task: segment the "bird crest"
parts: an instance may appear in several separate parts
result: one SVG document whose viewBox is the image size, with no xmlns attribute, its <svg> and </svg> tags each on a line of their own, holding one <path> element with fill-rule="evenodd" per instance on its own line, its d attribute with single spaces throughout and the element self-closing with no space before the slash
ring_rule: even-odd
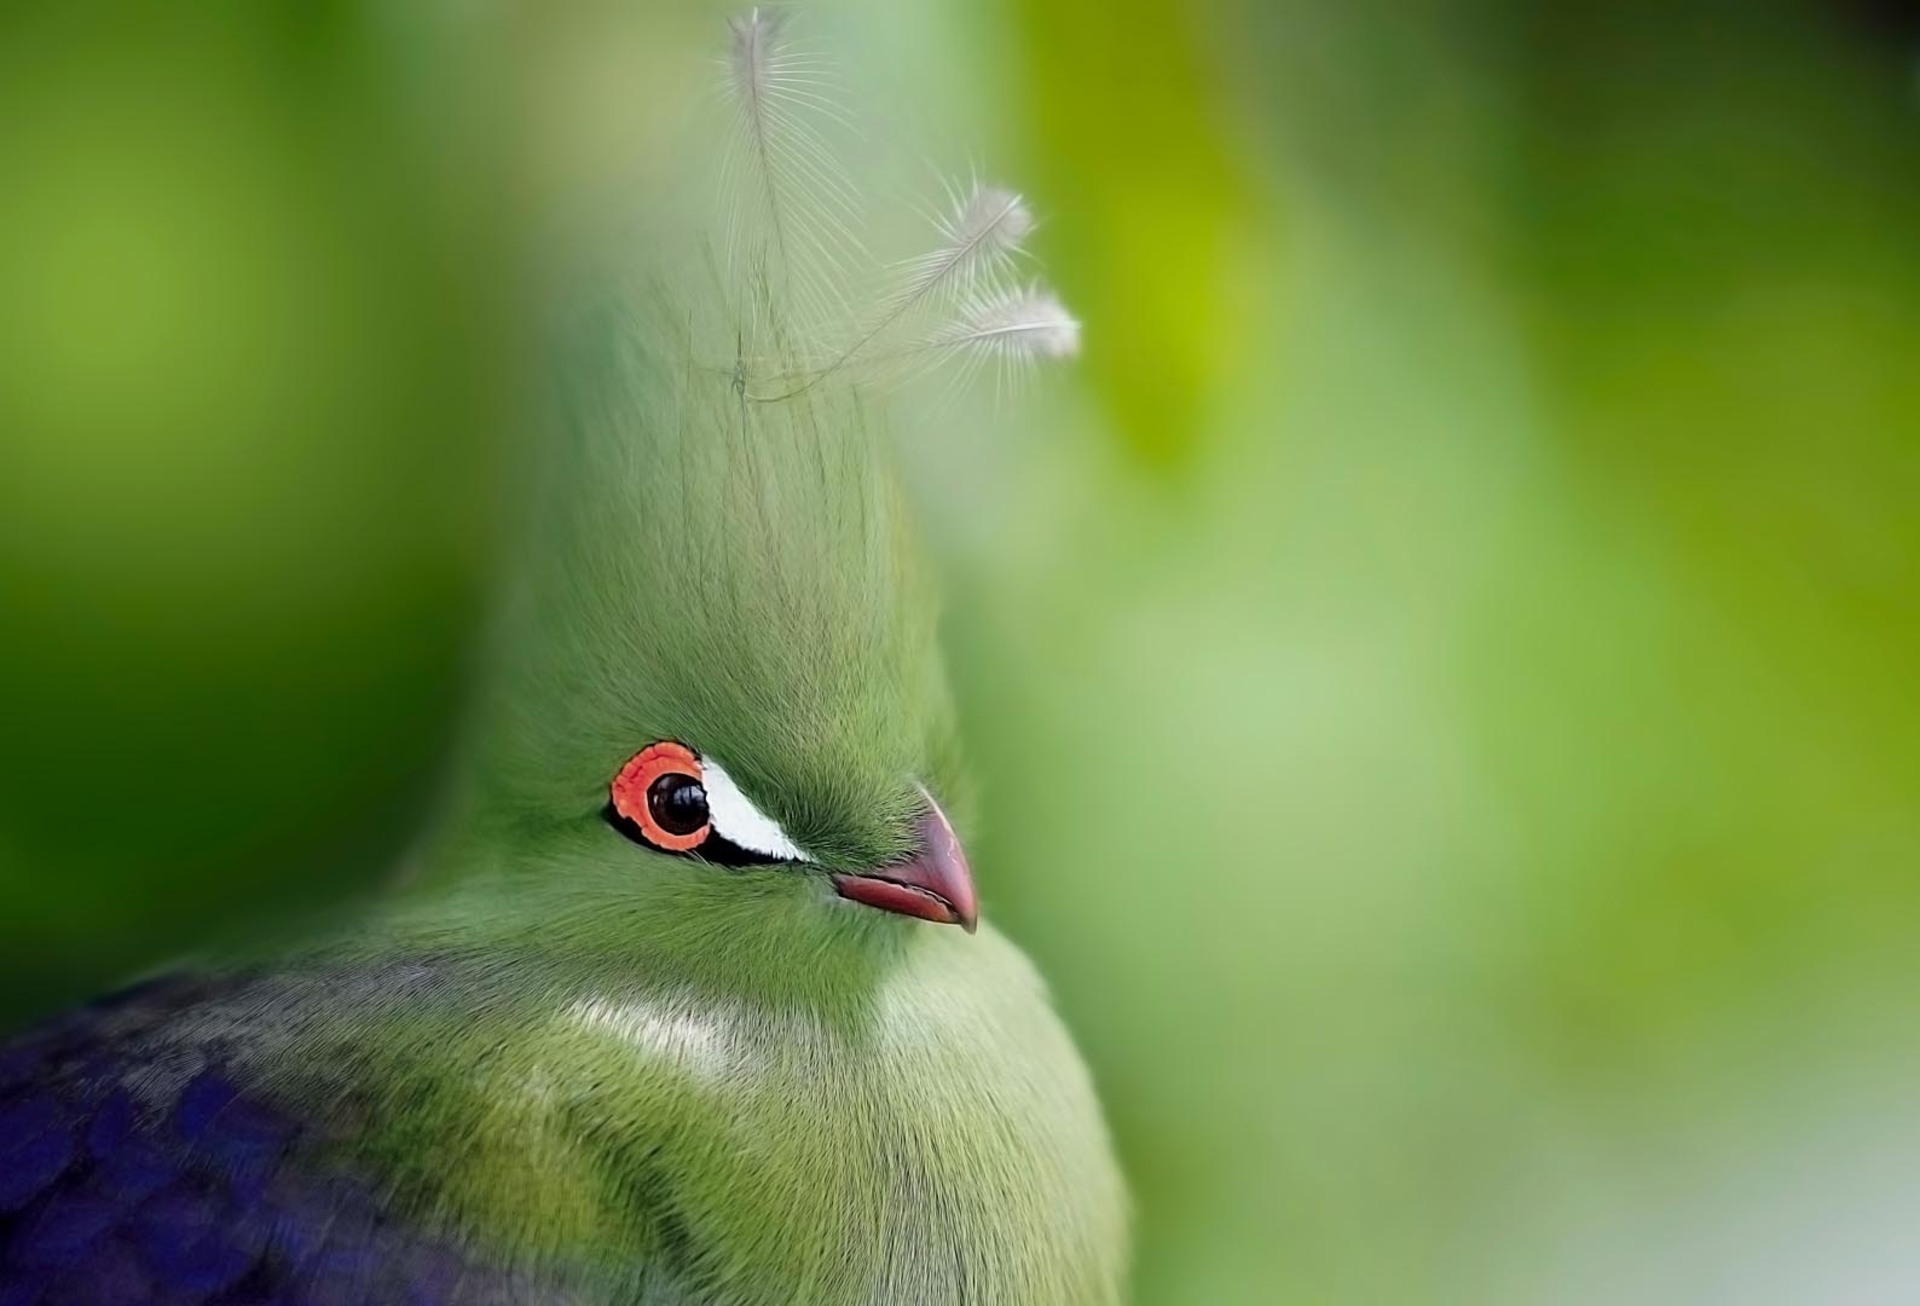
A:
<svg viewBox="0 0 1920 1306">
<path fill-rule="evenodd" d="M 1039 223 L 1020 191 L 977 175 L 943 184 L 945 193 L 926 219 L 920 250 L 881 268 L 865 250 L 863 194 L 841 162 L 833 138 L 860 127 L 840 101 L 833 63 L 796 38 L 792 11 L 759 6 L 730 20 L 722 83 L 732 116 L 720 170 L 727 275 L 743 326 L 738 370 L 744 394 L 762 404 L 795 398 L 834 378 L 885 379 L 951 366 L 966 374 L 987 365 L 1007 374 L 1078 354 L 1080 325 L 1052 290 L 1028 272 L 1026 244 Z"/>
<path fill-rule="evenodd" d="M 1076 354 L 1080 325 L 1034 273 L 1026 250 L 1038 219 L 1016 188 L 975 176 L 947 185 L 914 253 L 888 262 L 865 254 L 861 197 L 835 147 L 857 120 L 842 106 L 833 65 L 800 41 L 790 12 L 756 7 L 728 23 L 717 82 L 726 110 L 712 116 L 723 143 L 697 135 L 711 188 L 694 175 L 657 196 L 657 227 L 634 250 L 646 289 L 596 285 L 588 312 L 569 315 L 559 340 L 552 465 L 501 644 L 503 722 L 487 721 L 488 751 L 503 764 L 495 807 L 537 824 L 633 767 L 607 799 L 620 828 L 655 850 L 692 840 L 720 861 L 799 848 L 818 860 L 870 861 L 902 852 L 928 790 L 963 791 L 930 580 L 918 556 L 872 392 L 944 368 L 955 386 L 983 368 L 1005 375 Z M 744 796 L 712 829 L 667 804 L 670 788 L 690 801 L 697 783 L 703 797 Z M 680 771 L 655 774 L 643 745 L 681 747 Z"/>
</svg>

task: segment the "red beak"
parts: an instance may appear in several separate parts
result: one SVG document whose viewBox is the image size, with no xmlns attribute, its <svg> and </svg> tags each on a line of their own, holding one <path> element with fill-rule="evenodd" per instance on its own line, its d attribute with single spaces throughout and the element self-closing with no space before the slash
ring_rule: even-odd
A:
<svg viewBox="0 0 1920 1306">
<path fill-rule="evenodd" d="M 959 924 L 970 934 L 976 930 L 978 915 L 975 891 L 967 860 L 946 816 L 928 795 L 926 811 L 919 824 L 919 848 L 908 860 L 864 874 L 834 875 L 833 886 L 841 896 L 872 907 L 935 922 Z"/>
</svg>

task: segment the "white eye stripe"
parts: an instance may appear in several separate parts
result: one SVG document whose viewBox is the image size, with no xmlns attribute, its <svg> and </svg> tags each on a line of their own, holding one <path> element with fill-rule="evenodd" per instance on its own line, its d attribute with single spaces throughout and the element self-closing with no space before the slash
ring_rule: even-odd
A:
<svg viewBox="0 0 1920 1306">
<path fill-rule="evenodd" d="M 702 776 L 711 823 L 717 833 L 740 848 L 771 859 L 801 861 L 811 860 L 786 835 L 779 825 L 756 808 L 715 759 L 703 756 L 701 760 Z"/>
</svg>

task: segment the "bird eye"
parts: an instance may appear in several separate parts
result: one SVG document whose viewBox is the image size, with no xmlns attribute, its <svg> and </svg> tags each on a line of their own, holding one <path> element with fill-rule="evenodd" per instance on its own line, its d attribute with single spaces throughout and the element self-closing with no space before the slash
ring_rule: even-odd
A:
<svg viewBox="0 0 1920 1306">
<path fill-rule="evenodd" d="M 710 820 L 705 790 L 700 781 L 688 775 L 678 772 L 661 775 L 647 789 L 647 808 L 654 822 L 672 836 L 681 837 L 697 834 Z"/>
<path fill-rule="evenodd" d="M 699 756 L 684 746 L 669 740 L 650 745 L 628 761 L 612 782 L 610 798 L 612 813 L 623 824 L 623 832 L 638 832 L 640 841 L 666 852 L 688 852 L 698 847 L 709 835 L 710 819 Z"/>
<path fill-rule="evenodd" d="M 756 808 L 714 759 L 704 758 L 679 741 L 654 742 L 629 760 L 611 782 L 607 820 L 630 839 L 659 851 L 696 854 L 703 859 L 736 866 L 809 860 L 772 819 Z"/>
</svg>

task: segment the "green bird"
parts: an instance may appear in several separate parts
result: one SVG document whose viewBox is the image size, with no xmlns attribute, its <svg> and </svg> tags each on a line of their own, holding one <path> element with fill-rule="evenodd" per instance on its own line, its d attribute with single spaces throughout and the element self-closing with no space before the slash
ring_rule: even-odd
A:
<svg viewBox="0 0 1920 1306">
<path fill-rule="evenodd" d="M 873 382 L 949 360 L 1012 365 L 1073 352 L 1078 327 L 1050 293 L 1008 272 L 1033 219 L 1017 193 L 984 184 L 957 190 L 926 254 L 836 336 L 818 324 L 842 309 L 820 233 L 819 138 L 803 115 L 811 92 L 780 17 L 758 11 L 732 23 L 726 64 L 738 116 L 729 238 L 660 257 L 560 323 L 529 539 L 504 601 L 489 671 L 446 802 L 391 895 L 343 929 L 289 954 L 184 966 L 0 1047 L 0 1304 L 141 1302 L 1106 1303 L 1124 1296 L 1126 1200 L 1090 1080 L 1031 963 L 981 919 L 957 827 L 966 792 L 928 575 L 913 551 Z"/>
</svg>

